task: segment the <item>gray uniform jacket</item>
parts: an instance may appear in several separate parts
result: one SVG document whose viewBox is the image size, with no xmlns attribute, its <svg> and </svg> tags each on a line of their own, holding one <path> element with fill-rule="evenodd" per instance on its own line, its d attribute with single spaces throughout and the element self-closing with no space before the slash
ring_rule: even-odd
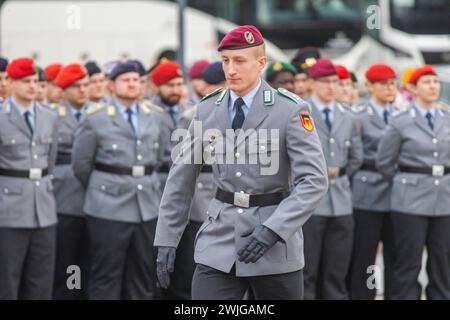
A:
<svg viewBox="0 0 450 320">
<path fill-rule="evenodd" d="M 56 213 L 56 208 L 51 177 L 54 169 L 57 147 L 57 116 L 51 111 L 35 103 L 35 117 L 34 134 L 32 135 L 24 119 L 18 110 L 12 104 L 8 98 L 0 108 L 0 168 L 10 170 L 24 170 L 48 168 L 49 175 L 41 178 L 21 178 L 5 176 L 0 176 L 0 227 L 29 228 L 47 227 L 56 224 L 57 220 Z"/>
<path fill-rule="evenodd" d="M 207 152 L 203 160 L 217 159 L 213 164 L 213 179 L 216 187 L 229 192 L 252 194 L 267 194 L 286 191 L 291 194 L 278 205 L 259 207 L 241 207 L 214 199 L 210 202 L 207 212 L 208 218 L 200 228 L 195 241 L 195 261 L 224 272 L 229 272 L 235 263 L 237 276 L 253 276 L 285 273 L 300 270 L 304 266 L 302 226 L 311 215 L 327 188 L 326 166 L 318 136 L 311 124 L 308 105 L 296 96 L 282 89 L 276 91 L 263 81 L 261 86 L 258 90 L 241 129 L 246 132 L 254 128 L 259 136 L 258 142 L 248 137 L 240 139 L 235 148 L 233 138 L 223 138 L 232 132 L 228 106 L 229 100 L 229 90 L 222 90 L 200 102 L 194 119 L 201 122 L 201 130 L 206 139 L 198 139 L 196 124 L 192 122 L 189 129 L 190 136 L 196 138 L 185 140 L 181 155 L 187 154 L 191 147 L 196 151 Z M 177 246 L 187 223 L 196 181 L 203 164 L 187 164 L 177 161 L 172 166 L 161 203 L 154 246 Z M 262 258 L 255 263 L 247 264 L 237 261 L 237 252 L 248 240 L 240 236 L 261 224 L 269 228 L 281 237 L 282 241 L 277 242 Z M 231 139 L 231 152 L 227 152 L 226 158 L 231 156 L 232 165 L 224 163 L 225 147 Z M 249 158 L 257 155 L 258 161 L 244 164 L 238 162 Z M 271 166 L 273 170 L 261 171 Z"/>
<path fill-rule="evenodd" d="M 417 215 L 431 216 L 450 215 L 450 174 L 442 175 L 440 171 L 443 167 L 450 167 L 450 115 L 446 110 L 436 109 L 436 118 L 434 122 L 434 130 L 430 129 L 425 118 L 413 107 L 393 117 L 392 116 L 389 124 L 384 132 L 379 145 L 376 163 L 378 170 L 384 174 L 387 179 L 392 179 L 391 211 Z M 408 173 L 399 171 L 397 166 L 405 166 L 423 168 L 434 168 L 435 175 L 429 174 Z"/>
<path fill-rule="evenodd" d="M 352 182 L 353 198 L 353 205 L 356 209 L 380 212 L 390 212 L 391 190 L 391 186 L 381 173 L 371 170 L 359 170 L 354 174 Z M 381 137 L 386 125 L 384 121 L 369 103 L 355 111 L 355 115 L 359 125 L 362 138 L 364 154 L 364 163 L 374 166 L 379 143 Z"/>
<path fill-rule="evenodd" d="M 361 138 L 358 126 L 355 118 L 351 111 L 336 103 L 334 110 L 334 117 L 331 132 L 328 129 L 318 108 L 312 103 L 312 113 L 317 129 L 330 175 L 332 171 L 338 168 L 345 169 L 346 174 L 338 177 L 329 176 L 329 188 L 327 193 L 314 212 L 314 215 L 332 217 L 348 215 L 353 213 L 352 196 L 349 177 L 361 166 L 363 159 L 363 150 Z"/>
<path fill-rule="evenodd" d="M 143 105 L 139 105 L 138 120 L 139 136 L 136 137 L 130 125 L 119 112 L 115 105 L 98 105 L 89 109 L 85 118 L 77 128 L 73 150 L 72 165 L 75 175 L 86 188 L 86 193 L 83 211 L 88 215 L 105 219 L 126 222 L 137 222 L 146 221 L 157 218 L 158 209 L 160 198 L 160 185 L 155 170 L 152 175 L 136 176 L 111 173 L 95 170 L 95 164 L 99 163 L 115 167 L 152 166 L 156 167 L 161 158 L 161 113 L 154 111 Z"/>
</svg>

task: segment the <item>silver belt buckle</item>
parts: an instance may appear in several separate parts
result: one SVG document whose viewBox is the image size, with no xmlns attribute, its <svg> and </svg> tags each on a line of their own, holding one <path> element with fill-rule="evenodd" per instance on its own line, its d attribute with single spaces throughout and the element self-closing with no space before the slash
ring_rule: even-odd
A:
<svg viewBox="0 0 450 320">
<path fill-rule="evenodd" d="M 29 171 L 29 179 L 34 180 L 38 180 L 42 178 L 42 169 L 40 168 L 31 168 Z"/>
<path fill-rule="evenodd" d="M 234 192 L 234 205 L 237 206 L 242 207 L 249 208 L 249 199 L 250 195 L 245 193 Z"/>
<path fill-rule="evenodd" d="M 327 168 L 328 176 L 331 178 L 335 178 L 339 176 L 339 171 L 340 171 L 339 167 L 329 167 Z"/>
<path fill-rule="evenodd" d="M 432 168 L 432 175 L 435 176 L 444 176 L 444 166 L 442 165 L 433 165 Z"/>
<path fill-rule="evenodd" d="M 136 165 L 132 167 L 132 176 L 135 177 L 141 177 L 145 175 L 145 167 L 143 166 Z"/>
</svg>

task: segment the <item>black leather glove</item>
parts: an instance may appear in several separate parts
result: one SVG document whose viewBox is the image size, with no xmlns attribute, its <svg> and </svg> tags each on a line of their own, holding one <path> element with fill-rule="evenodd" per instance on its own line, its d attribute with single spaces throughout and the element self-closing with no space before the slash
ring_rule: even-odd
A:
<svg viewBox="0 0 450 320">
<path fill-rule="evenodd" d="M 176 254 L 176 247 L 158 247 L 157 261 L 157 274 L 158 282 L 161 288 L 166 289 L 170 286 L 170 275 L 174 270 L 174 266 Z"/>
<path fill-rule="evenodd" d="M 246 263 L 246 264 L 251 262 L 253 263 L 257 261 L 277 242 L 281 239 L 275 232 L 268 228 L 263 225 L 260 225 L 252 230 L 241 235 L 241 237 L 248 237 L 248 241 L 246 243 L 238 252 L 239 261 Z"/>
</svg>

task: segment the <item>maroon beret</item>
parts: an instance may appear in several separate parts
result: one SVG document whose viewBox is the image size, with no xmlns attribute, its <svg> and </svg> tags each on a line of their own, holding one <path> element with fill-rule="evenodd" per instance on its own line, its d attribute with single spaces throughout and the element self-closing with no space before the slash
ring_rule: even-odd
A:
<svg viewBox="0 0 450 320">
<path fill-rule="evenodd" d="M 371 82 L 376 82 L 385 80 L 390 79 L 395 79 L 397 76 L 394 70 L 389 66 L 385 64 L 374 64 L 366 71 L 365 75 L 367 80 Z"/>
<path fill-rule="evenodd" d="M 232 50 L 237 49 L 241 49 L 260 45 L 264 43 L 263 37 L 260 32 L 255 26 L 249 25 L 245 25 L 236 28 L 232 30 L 223 38 L 218 47 L 218 51 L 225 49 Z"/>
<path fill-rule="evenodd" d="M 423 65 L 423 66 L 416 69 L 415 70 L 411 75 L 408 81 L 408 83 L 412 84 L 416 84 L 417 82 L 422 76 L 427 75 L 436 75 L 436 73 L 432 66 L 430 65 Z"/>
<path fill-rule="evenodd" d="M 12 61 L 7 65 L 6 70 L 6 71 L 11 79 L 14 80 L 20 79 L 37 73 L 37 70 L 34 65 L 34 61 L 30 58 L 19 58 Z"/>
<path fill-rule="evenodd" d="M 208 67 L 209 63 L 207 60 L 203 59 L 202 60 L 198 60 L 192 64 L 191 68 L 188 70 L 188 74 L 190 79 L 201 79 L 202 77 L 203 71 Z"/>
<path fill-rule="evenodd" d="M 333 75 L 338 75 L 338 73 L 335 67 L 331 61 L 332 60 L 326 59 L 319 59 L 314 65 L 309 68 L 308 73 L 311 78 L 316 79 Z"/>
</svg>

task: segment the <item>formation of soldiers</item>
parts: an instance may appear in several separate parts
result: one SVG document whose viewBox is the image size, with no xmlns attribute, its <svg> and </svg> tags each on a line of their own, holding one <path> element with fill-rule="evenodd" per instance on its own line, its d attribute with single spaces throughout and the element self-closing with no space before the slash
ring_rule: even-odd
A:
<svg viewBox="0 0 450 320">
<path fill-rule="evenodd" d="M 375 299 L 376 288 L 368 285 L 378 250 L 383 243 L 384 299 L 420 299 L 423 291 L 417 280 L 422 264 L 422 252 L 427 248 L 428 299 L 450 299 L 450 113 L 439 101 L 440 84 L 434 69 L 427 65 L 407 71 L 399 94 L 396 71 L 386 64 L 375 64 L 365 72 L 365 85 L 370 96 L 366 103 L 358 103 L 358 81 L 353 73 L 325 58 L 314 48 L 301 48 L 290 62 L 266 62 L 264 38 L 254 26 L 241 26 L 229 32 L 218 46 L 222 62 L 196 61 L 188 71 L 190 96 L 178 63 L 164 58 L 147 71 L 139 60 L 119 61 L 106 73 L 94 62 L 64 65 L 56 63 L 39 69 L 31 58 L 0 59 L 0 299 L 252 299 Z M 267 174 L 267 157 L 277 162 L 277 170 Z M 194 139 L 198 124 L 207 138 Z M 78 271 L 81 276 L 74 286 L 69 277 Z M 188 162 L 200 150 L 201 162 Z M 177 140 L 171 135 L 180 130 L 187 132 Z M 256 131 L 257 141 L 246 133 Z M 244 161 L 256 156 L 256 164 Z"/>
</svg>

